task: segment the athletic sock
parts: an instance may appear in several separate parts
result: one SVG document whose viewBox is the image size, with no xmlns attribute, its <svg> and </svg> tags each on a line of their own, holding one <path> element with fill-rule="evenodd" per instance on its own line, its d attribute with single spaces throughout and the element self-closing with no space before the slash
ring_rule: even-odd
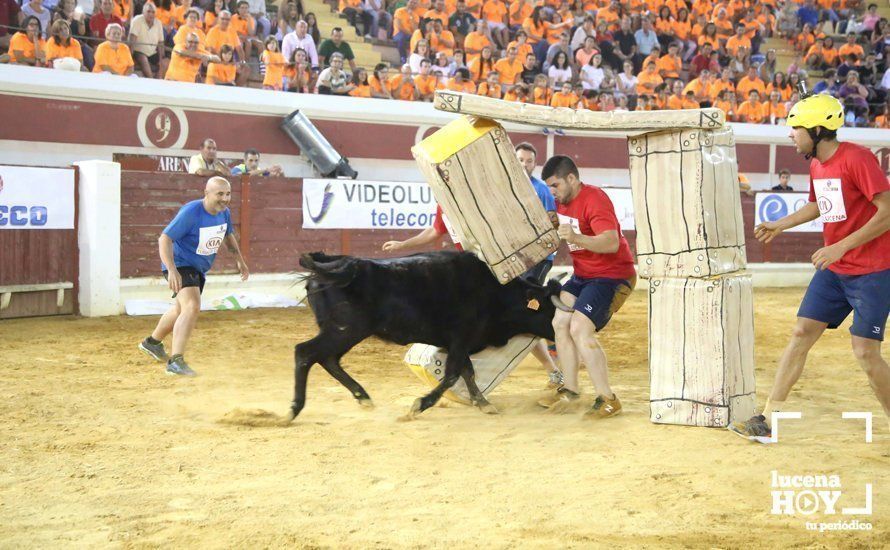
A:
<svg viewBox="0 0 890 550">
<path fill-rule="evenodd" d="M 784 408 L 785 402 L 783 401 L 775 401 L 768 398 L 762 414 L 765 416 L 767 424 L 771 427 L 773 426 L 772 417 L 773 413 L 779 412 Z"/>
<path fill-rule="evenodd" d="M 147 342 L 152 345 L 157 345 L 161 343 L 161 341 L 159 340 L 154 339 L 152 336 L 148 336 L 146 339 Z"/>
</svg>

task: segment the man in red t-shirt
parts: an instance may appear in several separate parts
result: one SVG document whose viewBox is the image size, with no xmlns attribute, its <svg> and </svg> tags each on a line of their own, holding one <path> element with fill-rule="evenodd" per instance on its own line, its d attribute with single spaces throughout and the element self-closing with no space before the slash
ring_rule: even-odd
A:
<svg viewBox="0 0 890 550">
<path fill-rule="evenodd" d="M 584 363 L 598 395 L 592 407 L 587 414 L 595 418 L 604 418 L 616 415 L 621 411 L 621 403 L 609 385 L 606 355 L 596 339 L 596 333 L 605 327 L 615 312 L 621 307 L 636 284 L 634 261 L 627 241 L 623 235 L 613 206 L 607 194 L 598 187 L 582 184 L 575 161 L 566 156 L 554 156 L 544 165 L 541 177 L 548 185 L 557 203 L 557 213 L 560 224 L 558 230 L 559 236 L 568 244 L 572 259 L 574 272 L 572 277 L 563 287 L 560 297 L 564 303 L 575 309 L 572 313 L 557 311 L 553 321 L 558 355 L 565 380 L 563 386 L 552 396 L 543 399 L 538 403 L 546 408 L 559 407 L 579 398 L 578 373 L 579 362 Z"/>
<path fill-rule="evenodd" d="M 827 328 L 837 328 L 852 311 L 855 316 L 850 330 L 854 355 L 865 372 L 886 414 L 890 420 L 890 368 L 881 355 L 881 345 L 890 307 L 890 185 L 871 150 L 854 144 L 837 142 L 836 131 L 844 124 L 843 104 L 826 93 L 805 98 L 792 107 L 786 122 L 792 129 L 790 136 L 798 151 L 810 159 L 810 201 L 798 211 L 775 221 L 764 222 L 755 228 L 755 236 L 767 244 L 783 231 L 821 217 L 824 224 L 824 246 L 813 254 L 812 261 L 817 270 L 800 305 L 797 322 L 790 341 L 780 359 L 775 381 L 763 412 L 747 421 L 732 425 L 730 429 L 746 437 L 771 435 L 772 414 L 782 410 L 785 400 L 801 374 L 808 352 Z"/>
</svg>

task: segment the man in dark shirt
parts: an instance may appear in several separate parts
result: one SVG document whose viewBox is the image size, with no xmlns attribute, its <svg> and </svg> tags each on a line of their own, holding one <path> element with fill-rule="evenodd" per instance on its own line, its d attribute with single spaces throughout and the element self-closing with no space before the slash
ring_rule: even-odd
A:
<svg viewBox="0 0 890 550">
<path fill-rule="evenodd" d="M 772 191 L 793 191 L 793 188 L 789 185 L 791 172 L 787 169 L 782 169 L 779 173 L 779 184 L 771 188 Z"/>
<path fill-rule="evenodd" d="M 610 58 L 610 62 L 616 71 L 620 72 L 623 68 L 623 61 L 628 60 L 633 61 L 635 73 L 639 73 L 642 67 L 643 56 L 638 54 L 634 33 L 631 29 L 631 23 L 629 17 L 622 17 L 620 24 L 620 30 L 614 33 Z"/>
<path fill-rule="evenodd" d="M 534 53 L 528 53 L 526 59 L 523 65 L 523 69 L 520 74 L 520 78 L 522 82 L 529 85 L 533 85 L 536 75 L 541 72 L 537 69 L 537 60 Z"/>
<path fill-rule="evenodd" d="M 348 63 L 352 72 L 357 68 L 354 61 L 355 57 L 351 46 L 343 40 L 344 33 L 342 27 L 333 27 L 331 34 L 331 38 L 323 40 L 320 45 L 318 51 L 319 61 L 322 68 L 330 67 L 330 59 L 333 53 L 340 53 Z"/>
<path fill-rule="evenodd" d="M 449 29 L 454 35 L 456 44 L 462 44 L 467 35 L 475 29 L 476 18 L 466 10 L 466 4 L 465 0 L 458 0 L 456 6 L 456 12 L 449 18 L 448 25 Z"/>
</svg>

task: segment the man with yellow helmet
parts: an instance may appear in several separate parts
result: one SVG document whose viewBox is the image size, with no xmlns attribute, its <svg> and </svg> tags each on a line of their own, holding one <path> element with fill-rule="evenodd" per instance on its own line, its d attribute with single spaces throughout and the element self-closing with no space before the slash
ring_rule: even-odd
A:
<svg viewBox="0 0 890 550">
<path fill-rule="evenodd" d="M 755 237 L 767 244 L 785 230 L 822 217 L 825 246 L 813 254 L 812 261 L 817 270 L 799 308 L 797 322 L 788 345 L 781 356 L 774 384 L 762 414 L 732 425 L 730 429 L 746 437 L 771 435 L 772 413 L 781 410 L 788 395 L 801 374 L 809 351 L 827 328 L 836 328 L 853 311 L 854 317 L 851 332 L 854 355 L 865 372 L 886 414 L 890 419 L 890 368 L 881 355 L 881 344 L 890 307 L 890 185 L 874 154 L 865 147 L 837 140 L 836 132 L 844 124 L 844 108 L 837 99 L 827 94 L 807 96 L 793 106 L 785 123 L 791 127 L 790 137 L 800 153 L 810 160 L 810 201 L 798 211 L 776 221 L 762 223 L 755 228 Z"/>
</svg>

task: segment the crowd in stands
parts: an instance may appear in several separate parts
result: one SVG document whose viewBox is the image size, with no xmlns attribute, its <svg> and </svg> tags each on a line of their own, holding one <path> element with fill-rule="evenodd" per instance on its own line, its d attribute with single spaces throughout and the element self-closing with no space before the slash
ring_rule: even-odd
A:
<svg viewBox="0 0 890 550">
<path fill-rule="evenodd" d="M 222 85 L 246 85 L 253 74 L 266 89 L 429 102 L 437 89 L 455 90 L 513 101 L 597 111 L 722 108 L 731 122 L 780 124 L 799 95 L 798 83 L 809 82 L 816 93 L 831 93 L 845 102 L 848 126 L 890 128 L 890 23 L 877 14 L 877 5 L 858 0 L 702 0 L 379 0 L 332 0 L 344 21 L 367 39 L 388 40 L 398 48 L 402 66 L 358 67 L 351 47 L 339 26 L 322 40 L 314 14 L 305 12 L 302 0 L 280 0 L 273 11 L 263 0 L 23 0 L 0 0 L 0 48 L 5 62 L 159 78 Z M 788 66 L 779 66 L 777 51 L 761 47 L 769 37 L 781 37 L 796 56 Z"/>
</svg>

